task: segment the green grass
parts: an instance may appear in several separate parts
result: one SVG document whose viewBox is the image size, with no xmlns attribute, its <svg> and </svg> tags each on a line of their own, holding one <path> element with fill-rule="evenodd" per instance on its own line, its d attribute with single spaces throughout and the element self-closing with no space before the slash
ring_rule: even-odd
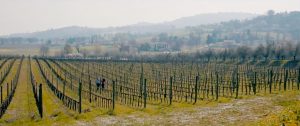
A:
<svg viewBox="0 0 300 126">
<path fill-rule="evenodd" d="M 273 102 L 274 105 L 278 105 L 283 107 L 283 110 L 276 114 L 273 114 L 269 115 L 258 122 L 259 125 L 267 126 L 274 125 L 280 125 L 284 124 L 287 126 L 295 126 L 300 124 L 300 102 L 299 100 L 300 96 L 300 92 L 298 91 L 287 91 L 289 92 L 284 92 L 278 97 L 276 97 L 276 98 Z"/>
<path fill-rule="evenodd" d="M 32 91 L 31 92 L 32 88 L 31 86 L 27 84 L 28 80 L 27 75 L 25 71 L 27 70 L 27 65 L 26 61 L 24 61 L 21 67 L 21 71 L 18 83 L 15 94 L 12 101 L 9 106 L 6 112 L 2 118 L 0 122 L 3 123 L 7 124 L 11 123 L 14 125 L 19 125 L 23 124 L 23 122 L 33 121 L 33 122 L 38 120 L 38 118 L 37 107 L 36 107 Z M 13 64 L 16 66 L 19 64 L 17 63 Z M 9 122 L 10 123 L 5 123 L 7 122 Z"/>
</svg>

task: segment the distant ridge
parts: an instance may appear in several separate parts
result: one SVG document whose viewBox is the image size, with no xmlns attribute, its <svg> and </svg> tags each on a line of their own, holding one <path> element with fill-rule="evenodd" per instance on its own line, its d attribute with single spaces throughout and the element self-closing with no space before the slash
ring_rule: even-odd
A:
<svg viewBox="0 0 300 126">
<path fill-rule="evenodd" d="M 255 14 L 245 13 L 213 13 L 209 14 L 201 14 L 193 16 L 180 18 L 172 21 L 160 23 L 155 24 L 151 23 L 144 22 L 131 25 L 124 26 L 118 27 L 96 28 L 73 26 L 66 27 L 42 31 L 30 33 L 22 33 L 12 34 L 6 37 L 14 37 L 35 38 L 46 39 L 53 38 L 57 38 L 80 37 L 84 37 L 93 35 L 97 34 L 114 33 L 153 33 L 166 32 L 171 31 L 177 28 L 183 28 L 189 26 L 194 26 L 212 24 L 228 21 L 233 20 L 238 20 L 251 19 L 257 16 L 259 16 Z"/>
<path fill-rule="evenodd" d="M 240 20 L 251 19 L 258 16 L 259 15 L 248 13 L 213 13 L 209 14 L 201 14 L 193 16 L 185 17 L 180 18 L 170 22 L 166 22 L 166 24 L 173 25 L 177 27 L 178 28 L 182 28 L 188 26 L 196 26 L 201 25 L 214 24 L 222 22 L 224 22 L 232 20 Z"/>
</svg>

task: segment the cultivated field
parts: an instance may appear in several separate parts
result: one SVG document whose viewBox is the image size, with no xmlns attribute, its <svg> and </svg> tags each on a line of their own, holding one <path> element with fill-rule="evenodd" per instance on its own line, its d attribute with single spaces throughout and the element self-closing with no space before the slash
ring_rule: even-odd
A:
<svg viewBox="0 0 300 126">
<path fill-rule="evenodd" d="M 187 62 L 173 61 L 167 62 L 149 61 L 145 62 L 137 61 L 90 60 L 74 59 L 62 59 L 19 57 L 1 57 L 0 64 L 1 75 L 0 79 L 1 85 L 0 92 L 1 98 L 0 125 L 275 125 L 286 124 L 297 125 L 299 120 L 300 102 L 300 95 L 299 91 L 300 85 L 300 71 L 298 67 L 298 61 L 275 61 L 247 62 L 239 63 L 232 61 L 223 62 L 219 61 L 203 62 Z M 104 87 L 96 88 L 96 78 L 106 79 Z"/>
</svg>

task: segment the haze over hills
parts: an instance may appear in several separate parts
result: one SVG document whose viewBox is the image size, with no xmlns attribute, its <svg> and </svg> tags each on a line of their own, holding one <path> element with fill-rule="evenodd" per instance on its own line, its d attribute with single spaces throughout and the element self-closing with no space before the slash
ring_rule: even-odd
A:
<svg viewBox="0 0 300 126">
<path fill-rule="evenodd" d="M 255 14 L 245 13 L 213 13 L 209 14 L 201 14 L 193 16 L 180 18 L 175 20 L 161 23 L 153 24 L 155 23 L 148 23 L 144 22 L 131 25 L 117 27 L 97 28 L 82 27 L 76 26 L 72 26 L 55 29 L 51 29 L 49 30 L 30 33 L 22 33 L 12 34 L 6 37 L 14 37 L 35 38 L 39 38 L 43 39 L 56 38 L 78 37 L 82 37 L 89 36 L 97 34 L 114 33 L 124 32 L 137 33 L 143 34 L 144 33 L 153 33 L 166 32 L 171 31 L 175 29 L 182 28 L 189 26 L 195 26 L 212 24 L 233 20 L 240 20 L 251 19 L 257 16 L 259 16 Z"/>
<path fill-rule="evenodd" d="M 258 16 L 259 15 L 248 13 L 215 13 L 213 14 L 201 14 L 193 16 L 188 17 L 184 17 L 177 19 L 173 21 L 167 22 L 165 24 L 176 26 L 176 28 L 183 28 L 187 26 L 194 26 L 203 25 L 212 24 L 229 21 L 232 20 L 240 20 L 251 19 Z"/>
</svg>

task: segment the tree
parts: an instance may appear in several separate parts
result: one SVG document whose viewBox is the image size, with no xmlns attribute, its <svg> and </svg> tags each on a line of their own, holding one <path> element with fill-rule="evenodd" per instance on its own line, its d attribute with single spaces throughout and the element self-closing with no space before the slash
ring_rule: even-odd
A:
<svg viewBox="0 0 300 126">
<path fill-rule="evenodd" d="M 83 49 L 81 52 L 83 56 L 83 57 L 87 57 L 89 53 L 90 52 L 86 49 Z"/>
<path fill-rule="evenodd" d="M 158 36 L 159 41 L 162 42 L 169 40 L 168 39 L 168 34 L 166 33 L 160 33 Z"/>
<path fill-rule="evenodd" d="M 273 16 L 275 13 L 275 11 L 273 10 L 268 10 L 267 15 L 269 16 Z"/>
<path fill-rule="evenodd" d="M 77 52 L 80 53 L 80 47 L 78 43 L 75 47 Z"/>
<path fill-rule="evenodd" d="M 119 51 L 121 52 L 125 52 L 129 53 L 130 49 L 130 46 L 126 45 L 122 43 L 120 46 Z"/>
<path fill-rule="evenodd" d="M 66 43 L 68 44 L 65 44 L 64 49 L 64 54 L 69 54 L 73 52 L 73 50 L 70 44 Z"/>
<path fill-rule="evenodd" d="M 283 50 L 283 55 L 287 57 L 293 57 L 295 53 L 296 49 L 294 46 L 295 45 L 291 42 L 287 42 L 286 41 L 285 46 Z"/>
<path fill-rule="evenodd" d="M 292 59 L 296 60 L 297 56 L 300 52 L 300 43 L 298 42 L 295 48 L 294 58 Z"/>
<path fill-rule="evenodd" d="M 208 45 L 214 42 L 214 40 L 212 36 L 211 35 L 207 35 L 207 43 Z"/>
<path fill-rule="evenodd" d="M 50 48 L 46 45 L 42 45 L 40 49 L 40 52 L 42 56 L 44 56 L 48 55 L 49 49 Z"/>
<path fill-rule="evenodd" d="M 154 38 L 151 38 L 151 42 L 157 42 L 157 38 L 156 37 L 152 37 Z"/>
<path fill-rule="evenodd" d="M 100 45 L 96 45 L 98 46 L 95 46 L 95 55 L 98 56 L 102 55 L 102 47 Z"/>
<path fill-rule="evenodd" d="M 67 41 L 67 43 L 71 43 L 71 44 L 75 42 L 76 40 L 76 38 L 72 37 L 73 38 L 68 38 Z"/>
<path fill-rule="evenodd" d="M 139 47 L 139 51 L 150 51 L 151 47 L 149 43 L 145 43 L 143 44 Z"/>
<path fill-rule="evenodd" d="M 261 57 L 262 56 L 263 56 L 265 49 L 265 48 L 261 43 L 255 50 L 252 55 L 253 55 L 254 60 L 255 62 L 257 58 L 260 59 Z"/>
<path fill-rule="evenodd" d="M 171 49 L 174 51 L 180 51 L 181 49 L 181 43 L 178 41 L 174 41 L 172 44 Z"/>
<path fill-rule="evenodd" d="M 280 60 L 281 55 L 283 58 L 284 49 L 280 46 L 278 46 L 275 50 L 275 55 L 277 60 Z"/>
<path fill-rule="evenodd" d="M 242 60 L 242 61 L 246 61 L 245 60 L 250 53 L 251 53 L 251 49 L 247 46 L 240 46 L 242 47 L 238 47 L 236 51 L 236 52 Z"/>
<path fill-rule="evenodd" d="M 51 40 L 47 40 L 46 44 L 49 45 L 53 44 L 52 43 L 52 41 Z"/>
<path fill-rule="evenodd" d="M 189 37 L 188 41 L 190 45 L 198 45 L 200 43 L 201 39 L 201 37 L 200 36 L 195 34 L 192 32 L 190 34 L 189 32 Z"/>
<path fill-rule="evenodd" d="M 207 58 L 208 62 L 209 62 L 211 58 L 214 54 L 214 51 L 212 49 L 208 49 L 208 50 L 204 52 L 204 56 Z"/>
<path fill-rule="evenodd" d="M 265 59 L 266 62 L 267 60 L 271 55 L 272 51 L 272 47 L 271 43 L 267 43 L 267 44 L 264 50 L 263 55 Z"/>
<path fill-rule="evenodd" d="M 220 56 L 224 62 L 225 60 L 226 62 L 226 58 L 229 56 L 228 49 L 223 50 L 221 53 L 220 51 Z"/>
</svg>

